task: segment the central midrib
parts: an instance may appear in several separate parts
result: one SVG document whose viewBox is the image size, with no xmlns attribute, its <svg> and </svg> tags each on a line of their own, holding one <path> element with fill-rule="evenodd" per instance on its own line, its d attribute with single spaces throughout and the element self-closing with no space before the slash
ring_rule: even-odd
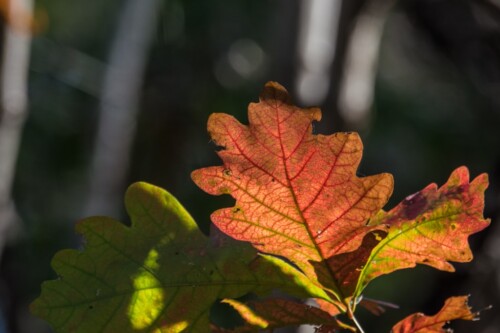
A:
<svg viewBox="0 0 500 333">
<path fill-rule="evenodd" d="M 314 246 L 314 248 L 319 255 L 320 259 L 324 259 L 324 255 L 321 250 L 318 246 L 316 242 L 314 237 L 314 233 L 311 231 L 306 219 L 303 214 L 299 206 L 296 194 L 293 187 L 290 179 L 290 175 L 287 166 L 287 158 L 285 158 L 285 150 L 283 144 L 281 128 L 281 122 L 280 122 L 278 109 L 279 108 L 275 107 L 276 116 L 278 132 L 280 147 L 282 153 L 281 155 L 285 176 L 290 193 L 302 223 L 305 225 L 305 228 Z M 340 297 L 339 301 L 343 303 L 345 298 L 342 292 L 340 287 L 335 279 L 335 275 L 330 266 L 326 262 L 325 260 L 321 260 L 321 262 L 326 268 L 329 274 L 332 278 L 331 281 L 334 285 L 338 294 L 336 296 Z"/>
</svg>

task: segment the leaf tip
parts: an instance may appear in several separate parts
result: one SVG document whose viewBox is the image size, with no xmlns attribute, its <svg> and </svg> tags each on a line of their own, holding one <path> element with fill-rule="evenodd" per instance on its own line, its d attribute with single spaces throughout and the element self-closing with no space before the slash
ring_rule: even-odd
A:
<svg viewBox="0 0 500 333">
<path fill-rule="evenodd" d="M 489 177 L 487 173 L 482 173 L 472 180 L 471 185 L 479 191 L 484 191 L 488 188 L 489 184 Z"/>
<path fill-rule="evenodd" d="M 207 193 L 214 195 L 230 194 L 231 190 L 226 183 L 226 178 L 230 176 L 230 172 L 223 167 L 217 166 L 212 167 L 207 167 L 200 169 L 194 170 L 191 174 L 191 178 L 194 183 L 200 188 Z"/>
<path fill-rule="evenodd" d="M 268 101 L 270 102 L 279 101 L 285 104 L 290 104 L 291 102 L 288 92 L 283 86 L 276 82 L 270 81 L 265 84 L 265 85 L 263 90 L 260 95 L 260 101 Z"/>
<path fill-rule="evenodd" d="M 312 108 L 304 109 L 304 110 L 311 120 L 316 121 L 320 121 L 322 117 L 322 113 L 320 109 L 321 108 L 314 107 Z"/>
<path fill-rule="evenodd" d="M 130 185 L 127 189 L 125 193 L 125 204 L 126 206 L 130 205 L 130 202 L 136 200 L 138 196 L 142 196 L 141 195 L 146 192 L 149 192 L 156 187 L 152 185 L 145 182 L 139 181 L 141 182 L 136 182 Z"/>
</svg>

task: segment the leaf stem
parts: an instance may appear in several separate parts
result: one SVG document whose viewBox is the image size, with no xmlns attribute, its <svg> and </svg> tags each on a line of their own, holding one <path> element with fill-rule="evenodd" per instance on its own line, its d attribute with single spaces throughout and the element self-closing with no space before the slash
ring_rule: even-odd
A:
<svg viewBox="0 0 500 333">
<path fill-rule="evenodd" d="M 352 316 L 352 320 L 356 326 L 357 330 L 358 328 L 359 333 L 364 333 L 364 331 L 362 327 L 353 314 Z"/>
<path fill-rule="evenodd" d="M 357 329 L 357 332 L 362 333 L 364 333 L 364 331 L 362 327 L 358 321 L 357 320 L 354 314 L 353 309 L 352 307 L 355 301 L 354 299 L 351 299 L 348 306 L 348 314 L 349 318 L 353 321 Z"/>
</svg>

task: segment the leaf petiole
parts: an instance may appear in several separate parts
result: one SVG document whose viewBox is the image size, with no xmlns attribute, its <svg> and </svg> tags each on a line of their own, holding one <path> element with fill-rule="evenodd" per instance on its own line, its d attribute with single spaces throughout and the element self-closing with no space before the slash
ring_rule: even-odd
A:
<svg viewBox="0 0 500 333">
<path fill-rule="evenodd" d="M 351 318 L 354 323 L 356 327 L 359 332 L 360 333 L 364 333 L 364 331 L 362 327 L 354 315 L 355 314 L 351 314 L 352 318 Z"/>
</svg>

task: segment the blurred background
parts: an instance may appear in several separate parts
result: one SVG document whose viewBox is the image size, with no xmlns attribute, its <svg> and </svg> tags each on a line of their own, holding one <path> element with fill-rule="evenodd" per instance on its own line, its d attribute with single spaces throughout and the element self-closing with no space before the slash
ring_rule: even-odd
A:
<svg viewBox="0 0 500 333">
<path fill-rule="evenodd" d="M 482 313 L 480 322 L 458 322 L 451 325 L 459 332 L 500 333 L 500 227 L 497 223 L 500 197 L 500 0 L 288 0 L 238 1 L 122 0 L 1 0 L 0 125 L 0 304 L 2 316 L 0 332 L 51 332 L 47 325 L 29 314 L 28 304 L 39 295 L 41 281 L 56 278 L 50 267 L 50 259 L 58 249 L 81 247 L 81 241 L 74 233 L 74 223 L 88 215 L 105 214 L 127 221 L 122 204 L 123 192 L 133 181 L 144 180 L 165 188 L 175 195 L 192 214 L 206 232 L 212 210 L 232 204 L 230 198 L 209 197 L 192 183 L 189 172 L 197 168 L 220 163 L 206 132 L 206 120 L 212 112 L 230 113 L 245 123 L 247 103 L 256 101 L 265 81 L 273 80 L 285 85 L 299 106 L 321 106 L 324 120 L 315 127 L 318 132 L 359 131 L 366 147 L 359 175 L 389 172 L 395 176 L 395 191 L 388 208 L 434 181 L 442 186 L 453 169 L 463 164 L 469 167 L 472 177 L 487 171 L 491 183 L 486 195 L 486 215 L 493 223 L 484 233 L 470 237 L 476 258 L 472 263 L 455 265 L 457 272 L 452 274 L 421 267 L 379 278 L 366 291 L 367 296 L 398 304 L 400 308 L 377 317 L 362 311 L 360 321 L 367 332 L 387 332 L 400 319 L 419 310 L 433 315 L 449 296 L 471 294 L 470 305 L 479 310 L 493 304 L 493 309 Z"/>
</svg>

